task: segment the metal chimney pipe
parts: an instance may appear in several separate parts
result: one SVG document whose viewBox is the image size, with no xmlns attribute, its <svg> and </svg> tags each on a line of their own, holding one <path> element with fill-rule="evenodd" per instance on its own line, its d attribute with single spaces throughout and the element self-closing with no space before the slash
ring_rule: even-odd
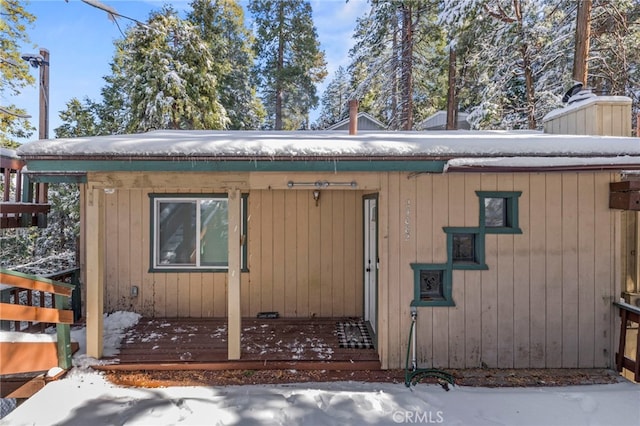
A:
<svg viewBox="0 0 640 426">
<path fill-rule="evenodd" d="M 349 100 L 349 135 L 356 135 L 358 127 L 358 107 L 359 103 L 357 99 Z"/>
</svg>

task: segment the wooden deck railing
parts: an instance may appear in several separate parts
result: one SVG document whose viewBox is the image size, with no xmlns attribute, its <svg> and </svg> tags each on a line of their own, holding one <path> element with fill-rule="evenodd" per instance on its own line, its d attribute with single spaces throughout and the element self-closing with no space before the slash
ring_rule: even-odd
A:
<svg viewBox="0 0 640 426">
<path fill-rule="evenodd" d="M 627 303 L 619 302 L 614 302 L 614 305 L 618 307 L 620 311 L 621 321 L 619 346 L 618 351 L 616 354 L 616 367 L 618 372 L 622 372 L 623 368 L 629 370 L 633 373 L 635 382 L 640 382 L 640 329 L 637 331 L 635 360 L 626 357 L 625 352 L 627 340 L 627 326 L 628 322 L 633 322 L 640 325 L 640 308 L 634 306 Z"/>
<path fill-rule="evenodd" d="M 22 174 L 24 162 L 11 151 L 0 147 L 0 172 L 3 176 L 2 183 L 2 198 L 0 202 L 0 229 L 36 226 L 43 228 L 47 226 L 47 214 L 51 208 L 48 202 L 48 194 L 47 184 L 42 183 L 36 184 L 29 183 L 28 178 Z"/>
<path fill-rule="evenodd" d="M 0 268 L 0 284 L 11 287 L 25 289 L 53 295 L 54 307 L 46 307 L 20 304 L 20 298 L 15 299 L 13 303 L 0 303 L 0 319 L 9 321 L 55 323 L 57 334 L 57 344 L 58 366 L 64 369 L 71 368 L 71 357 L 70 326 L 74 321 L 74 312 L 69 309 L 71 296 L 74 289 L 74 285 L 45 278 L 21 273 Z"/>
</svg>

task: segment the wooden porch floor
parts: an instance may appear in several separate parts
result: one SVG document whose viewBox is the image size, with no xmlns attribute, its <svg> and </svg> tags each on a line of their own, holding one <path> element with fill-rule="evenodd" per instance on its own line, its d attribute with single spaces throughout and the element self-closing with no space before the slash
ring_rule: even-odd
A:
<svg viewBox="0 0 640 426">
<path fill-rule="evenodd" d="M 225 318 L 142 318 L 137 325 L 127 331 L 121 343 L 117 366 L 109 366 L 109 369 L 128 370 L 141 369 L 299 369 L 368 370 L 380 369 L 379 357 L 375 348 L 341 348 L 339 342 L 335 324 L 345 318 L 318 318 L 306 319 L 288 318 L 268 319 L 242 318 L 242 355 L 239 361 L 227 361 L 227 326 Z"/>
</svg>

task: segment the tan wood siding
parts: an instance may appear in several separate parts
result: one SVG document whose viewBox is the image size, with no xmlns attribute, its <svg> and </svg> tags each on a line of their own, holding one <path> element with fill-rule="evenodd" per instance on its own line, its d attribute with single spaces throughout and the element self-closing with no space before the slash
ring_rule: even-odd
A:
<svg viewBox="0 0 640 426">
<path fill-rule="evenodd" d="M 248 272 L 242 273 L 242 315 L 253 316 L 262 311 L 278 311 L 282 316 L 295 317 L 361 316 L 363 311 L 362 238 L 362 191 L 346 190 L 323 190 L 317 206 L 309 189 L 297 190 L 258 190 L 250 192 L 248 204 Z M 227 273 L 169 273 L 149 272 L 150 256 L 150 216 L 149 193 L 163 193 L 188 192 L 157 188 L 153 190 L 135 188 L 118 190 L 105 194 L 106 234 L 105 311 L 126 310 L 159 317 L 213 317 L 227 315 Z M 221 192 L 214 188 L 198 189 L 197 193 Z M 138 296 L 132 296 L 131 287 L 138 286 Z"/>
<path fill-rule="evenodd" d="M 620 213 L 608 208 L 608 183 L 616 178 L 614 174 L 593 172 L 563 173 L 475 174 L 424 175 L 389 174 L 381 182 L 381 220 L 389 220 L 388 231 L 382 237 L 380 248 L 386 259 L 381 266 L 380 281 L 380 351 L 388 361 L 388 368 L 403 368 L 411 319 L 407 309 L 413 298 L 413 279 L 410 263 L 446 263 L 446 236 L 442 228 L 446 226 L 479 226 L 479 202 L 474 191 L 523 191 L 519 200 L 519 223 L 523 234 L 487 234 L 485 244 L 487 270 L 453 270 L 453 289 L 454 307 L 418 307 L 418 365 L 424 367 L 467 367 L 533 368 L 552 367 L 575 368 L 609 367 L 611 362 L 613 339 L 610 330 L 615 321 L 611 304 L 619 287 L 615 264 L 620 243 L 615 231 Z M 409 241 L 405 239 L 407 226 L 412 230 Z"/>
<path fill-rule="evenodd" d="M 195 182 L 207 182 L 197 193 L 223 192 L 237 184 L 248 194 L 248 271 L 241 274 L 241 315 L 253 316 L 258 312 L 276 310 L 283 316 L 361 316 L 363 312 L 363 252 L 362 194 L 378 193 L 379 288 L 378 293 L 378 348 L 383 368 L 404 368 L 411 319 L 409 307 L 414 295 L 414 277 L 409 263 L 447 263 L 447 239 L 442 227 L 478 227 L 479 201 L 475 191 L 519 191 L 519 222 L 522 234 L 486 234 L 484 249 L 488 270 L 456 270 L 452 271 L 454 307 L 418 307 L 418 366 L 469 368 L 482 366 L 507 368 L 610 367 L 613 348 L 612 326 L 617 319 L 610 303 L 619 296 L 629 274 L 636 274 L 635 259 L 622 258 L 633 249 L 627 230 L 636 226 L 636 218 L 608 208 L 608 182 L 618 179 L 614 173 L 594 172 L 487 174 L 478 173 L 416 174 L 393 172 L 318 176 L 335 181 L 358 180 L 358 190 L 338 188 L 323 189 L 317 206 L 310 188 L 287 189 L 288 180 L 310 181 L 306 174 L 237 173 L 190 176 L 128 173 L 91 175 L 89 188 L 115 188 L 115 192 L 103 194 L 106 228 L 105 310 L 127 309 L 158 317 L 169 316 L 219 317 L 227 315 L 227 273 L 149 273 L 150 222 L 149 193 L 181 193 Z M 139 286 L 138 297 L 131 296 L 131 285 Z"/>
</svg>

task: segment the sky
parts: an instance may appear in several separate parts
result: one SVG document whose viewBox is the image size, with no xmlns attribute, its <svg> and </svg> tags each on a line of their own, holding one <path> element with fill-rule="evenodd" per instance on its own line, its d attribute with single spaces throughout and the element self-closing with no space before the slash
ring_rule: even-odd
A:
<svg viewBox="0 0 640 426">
<path fill-rule="evenodd" d="M 100 101 L 100 90 L 104 85 L 103 76 L 110 74 L 110 63 L 114 54 L 113 42 L 122 36 L 116 24 L 109 20 L 106 13 L 78 0 L 30 0 L 25 9 L 36 17 L 36 21 L 26 30 L 31 42 L 21 48 L 21 53 L 38 53 L 41 47 L 47 49 L 50 55 L 49 122 L 49 138 L 54 138 L 54 129 L 60 125 L 59 111 L 64 110 L 67 102 L 74 97 L 81 100 L 87 97 L 95 101 Z M 319 96 L 337 68 L 348 64 L 348 52 L 353 43 L 352 36 L 357 18 L 364 15 L 368 10 L 367 0 L 311 0 L 313 15 L 319 39 L 327 59 L 328 76 L 318 88 Z M 171 4 L 177 11 L 185 11 L 191 1 L 150 1 L 102 0 L 102 4 L 113 8 L 120 14 L 145 22 L 151 11 L 160 9 L 164 4 Z M 25 88 L 19 96 L 9 102 L 27 110 L 32 125 L 37 128 L 38 122 L 38 83 L 31 87 Z M 122 28 L 132 25 L 132 21 L 122 18 L 118 21 Z M 29 68 L 37 82 L 40 72 L 35 68 Z M 240 4 L 245 5 L 245 18 L 251 19 L 246 7 L 247 0 L 241 0 Z M 311 114 L 312 121 L 318 115 L 317 110 Z M 30 140 L 39 137 L 36 130 Z"/>
</svg>

